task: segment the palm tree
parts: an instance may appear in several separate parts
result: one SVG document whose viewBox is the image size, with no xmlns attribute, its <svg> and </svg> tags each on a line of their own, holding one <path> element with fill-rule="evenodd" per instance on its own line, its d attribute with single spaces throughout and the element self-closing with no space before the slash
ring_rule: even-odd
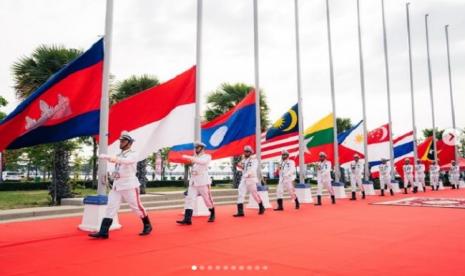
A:
<svg viewBox="0 0 465 276">
<path fill-rule="evenodd" d="M 337 118 L 336 120 L 337 130 L 338 134 L 339 134 L 352 128 L 353 126 L 350 118 Z"/>
<path fill-rule="evenodd" d="M 222 114 L 223 114 L 239 103 L 254 87 L 241 83 L 231 84 L 227 83 L 223 83 L 219 88 L 209 94 L 207 98 L 207 109 L 204 114 L 205 119 L 209 121 Z M 269 110 L 264 93 L 260 90 L 260 103 L 261 111 L 260 109 L 261 127 L 262 131 L 266 130 L 269 124 L 268 114 Z M 233 183 L 234 187 L 238 187 L 241 175 L 236 168 L 237 164 L 240 160 L 240 156 L 233 156 L 232 161 Z"/>
<path fill-rule="evenodd" d="M 132 76 L 122 81 L 118 82 L 112 90 L 111 97 L 112 103 L 118 102 L 126 98 L 134 95 L 149 88 L 156 86 L 160 84 L 159 80 L 156 77 L 148 75 L 144 75 L 140 76 Z M 147 158 L 137 163 L 137 176 L 141 185 L 140 193 L 145 195 L 146 191 L 145 191 L 147 180 L 146 176 L 147 170 Z"/>
<path fill-rule="evenodd" d="M 80 55 L 83 51 L 76 49 L 71 49 L 55 45 L 49 46 L 45 45 L 41 45 L 33 51 L 31 55 L 22 57 L 12 65 L 12 69 L 14 81 L 14 87 L 17 98 L 23 100 L 33 93 L 39 87 L 48 80 L 51 76 Z M 71 141 L 66 141 L 51 144 L 53 160 L 52 173 L 52 184 L 49 189 L 52 200 L 52 204 L 60 204 L 62 198 L 71 197 L 72 195 L 68 181 L 69 177 L 69 161 L 70 151 L 75 148 L 75 142 Z"/>
<path fill-rule="evenodd" d="M 0 107 L 3 107 L 7 105 L 8 103 L 6 99 L 4 97 L 0 96 Z M 5 116 L 6 118 L 6 113 L 5 113 L 1 111 L 0 112 L 0 122 Z"/>
</svg>

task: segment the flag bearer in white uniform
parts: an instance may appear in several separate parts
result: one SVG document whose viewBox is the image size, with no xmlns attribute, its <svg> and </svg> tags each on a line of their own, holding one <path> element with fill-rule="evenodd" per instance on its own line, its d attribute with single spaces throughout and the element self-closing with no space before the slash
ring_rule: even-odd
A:
<svg viewBox="0 0 465 276">
<path fill-rule="evenodd" d="M 321 201 L 323 187 L 325 187 L 328 192 L 330 193 L 332 204 L 335 204 L 335 195 L 334 190 L 332 186 L 331 170 L 332 167 L 331 162 L 326 159 L 327 157 L 325 153 L 320 151 L 319 156 L 320 160 L 317 166 L 317 203 L 314 205 L 322 205 L 322 199 Z"/>
<path fill-rule="evenodd" d="M 250 192 L 253 197 L 259 206 L 259 215 L 264 214 L 265 210 L 263 203 L 257 190 L 257 185 L 259 182 L 257 175 L 258 163 L 256 158 L 252 157 L 253 150 L 252 147 L 248 145 L 244 147 L 244 156 L 242 161 L 237 166 L 242 169 L 242 177 L 238 189 L 237 212 L 234 217 L 244 217 L 244 202 L 247 192 Z"/>
<path fill-rule="evenodd" d="M 143 236 L 151 233 L 152 227 L 147 213 L 140 200 L 139 189 L 140 184 L 136 176 L 137 168 L 137 155 L 131 148 L 134 140 L 127 131 L 122 131 L 120 138 L 120 146 L 121 152 L 116 156 L 112 156 L 105 154 L 100 154 L 98 157 L 115 164 L 114 170 L 111 174 L 111 178 L 113 179 L 113 184 L 108 196 L 108 205 L 106 211 L 106 213 L 101 225 L 100 231 L 88 235 L 92 237 L 105 239 L 109 237 L 108 233 L 114 217 L 117 213 L 123 199 L 127 202 L 132 211 L 138 215 L 142 219 L 143 225 L 143 230 L 139 235 Z"/>
<path fill-rule="evenodd" d="M 425 173 L 425 166 L 426 165 L 422 164 L 421 160 L 418 159 L 415 168 L 415 180 L 417 183 L 417 185 L 422 185 L 424 193 L 425 192 L 426 192 Z"/>
<path fill-rule="evenodd" d="M 430 184 L 432 187 L 433 192 L 435 190 L 437 191 L 439 188 L 439 184 L 440 168 L 436 161 L 432 161 L 432 163 L 429 168 L 430 176 Z"/>
<path fill-rule="evenodd" d="M 385 188 L 389 188 L 390 192 L 391 195 L 395 195 L 394 194 L 391 182 L 391 167 L 389 162 L 387 162 L 388 160 L 383 158 L 381 161 L 383 163 L 379 165 L 380 177 L 380 184 L 381 196 L 384 196 L 384 190 Z"/>
<path fill-rule="evenodd" d="M 413 165 L 410 164 L 410 159 L 406 159 L 405 162 L 404 166 L 403 164 L 404 182 L 404 193 L 407 194 L 408 192 L 408 188 L 411 187 L 413 188 L 414 192 L 416 192 L 416 188 L 414 180 L 414 172 L 413 174 L 414 169 Z"/>
<path fill-rule="evenodd" d="M 350 200 L 356 200 L 356 192 L 357 184 L 362 194 L 362 199 L 365 199 L 365 193 L 362 181 L 363 176 L 364 164 L 358 159 L 360 158 L 358 154 L 354 154 L 354 160 L 351 162 L 350 167 L 350 179 L 352 192 L 352 196 Z"/>
<path fill-rule="evenodd" d="M 289 159 L 289 152 L 286 150 L 282 150 L 282 161 L 279 168 L 279 182 L 277 186 L 277 201 L 278 207 L 274 211 L 280 211 L 284 210 L 283 206 L 283 202 L 284 190 L 287 190 L 290 195 L 292 200 L 294 200 L 296 209 L 300 209 L 300 204 L 297 197 L 295 193 L 294 182 L 296 175 L 296 171 L 295 162 Z"/>
<path fill-rule="evenodd" d="M 449 174 L 450 181 L 452 186 L 452 189 L 459 189 L 460 173 L 460 169 L 458 165 L 456 164 L 455 160 L 452 160 L 451 163 L 451 168 Z"/>
<path fill-rule="evenodd" d="M 192 225 L 193 205 L 198 195 L 202 196 L 203 199 L 210 212 L 210 216 L 208 222 L 215 222 L 215 211 L 210 187 L 211 183 L 211 179 L 208 173 L 208 166 L 211 160 L 211 155 L 205 153 L 204 150 L 206 146 L 200 142 L 194 142 L 195 152 L 195 156 L 183 155 L 182 158 L 192 161 L 191 179 L 190 177 L 189 186 L 185 200 L 185 212 L 184 219 L 176 222 L 185 225 Z"/>
</svg>

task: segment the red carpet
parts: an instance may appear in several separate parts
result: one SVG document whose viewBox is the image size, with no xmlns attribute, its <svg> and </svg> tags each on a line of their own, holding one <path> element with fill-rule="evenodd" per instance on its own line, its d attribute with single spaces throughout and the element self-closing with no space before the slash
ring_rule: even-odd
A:
<svg viewBox="0 0 465 276">
<path fill-rule="evenodd" d="M 76 228 L 81 217 L 4 224 L 0 224 L 0 275 L 197 275 L 201 274 L 218 275 L 246 274 L 255 275 L 465 275 L 465 210 L 459 209 L 370 205 L 370 202 L 385 201 L 409 196 L 372 196 L 364 201 L 339 200 L 336 205 L 332 205 L 326 200 L 321 208 L 306 204 L 298 211 L 291 208 L 290 202 L 285 202 L 286 211 L 277 213 L 270 210 L 263 216 L 258 216 L 255 211 L 247 209 L 246 218 L 233 218 L 234 206 L 218 206 L 217 222 L 213 224 L 206 223 L 206 218 L 195 218 L 192 226 L 177 226 L 174 221 L 180 217 L 180 210 L 175 210 L 150 213 L 155 229 L 151 236 L 139 237 L 140 222 L 131 212 L 120 215 L 123 229 L 112 232 L 109 240 L 92 240 Z M 465 189 L 422 193 L 415 196 L 450 198 L 465 198 Z M 197 270 L 192 272 L 192 265 L 197 265 Z"/>
</svg>

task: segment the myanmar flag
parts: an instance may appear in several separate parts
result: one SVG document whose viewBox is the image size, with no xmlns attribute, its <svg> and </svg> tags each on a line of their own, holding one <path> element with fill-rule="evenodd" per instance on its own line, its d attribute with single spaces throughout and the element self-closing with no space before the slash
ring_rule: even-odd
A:
<svg viewBox="0 0 465 276">
<path fill-rule="evenodd" d="M 319 153 L 322 152 L 326 153 L 328 160 L 333 161 L 334 150 L 333 147 L 333 141 L 334 137 L 333 132 L 333 128 L 334 118 L 332 113 L 331 113 L 320 120 L 310 127 L 305 130 L 304 135 L 304 139 L 306 146 L 306 150 L 304 156 L 305 163 L 310 163 L 319 161 Z"/>
</svg>

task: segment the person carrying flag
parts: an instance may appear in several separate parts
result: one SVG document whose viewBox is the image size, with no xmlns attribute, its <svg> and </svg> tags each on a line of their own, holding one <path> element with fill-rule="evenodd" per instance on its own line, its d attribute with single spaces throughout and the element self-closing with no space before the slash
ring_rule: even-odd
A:
<svg viewBox="0 0 465 276">
<path fill-rule="evenodd" d="M 356 200 L 356 190 L 357 184 L 359 187 L 362 195 L 362 199 L 365 199 L 365 193 L 364 188 L 362 184 L 363 173 L 364 167 L 363 163 L 359 161 L 359 157 L 360 158 L 358 154 L 354 154 L 354 160 L 351 162 L 350 167 L 350 179 L 352 192 L 352 196 L 350 200 Z"/>
<path fill-rule="evenodd" d="M 410 164 L 410 159 L 406 158 L 403 166 L 404 180 L 403 185 L 404 183 L 404 193 L 407 194 L 408 194 L 408 189 L 409 187 L 413 187 L 413 192 L 415 193 L 417 192 L 417 188 L 415 185 L 413 171 L 413 165 Z"/>
<path fill-rule="evenodd" d="M 458 165 L 456 164 L 455 160 L 452 160 L 451 162 L 451 166 L 449 174 L 450 176 L 451 181 L 452 189 L 459 189 L 460 173 L 460 169 Z"/>
<path fill-rule="evenodd" d="M 425 192 L 426 192 L 425 173 L 425 165 L 423 164 L 422 163 L 420 159 L 418 159 L 415 168 L 415 181 L 417 184 L 418 185 L 422 185 L 424 193 Z"/>
<path fill-rule="evenodd" d="M 194 156 L 182 155 L 183 158 L 189 160 L 192 164 L 191 177 L 189 182 L 189 186 L 185 200 L 185 210 L 184 219 L 176 222 L 183 225 L 192 225 L 193 205 L 198 195 L 202 196 L 203 199 L 210 212 L 210 216 L 208 222 L 215 222 L 215 211 L 210 188 L 211 183 L 211 179 L 208 173 L 208 166 L 212 158 L 211 155 L 207 154 L 204 152 L 206 145 L 201 142 L 194 142 L 195 152 Z"/>
<path fill-rule="evenodd" d="M 430 176 L 430 182 L 433 191 L 436 190 L 436 191 L 439 190 L 439 183 L 440 167 L 437 163 L 437 162 L 433 160 L 432 163 L 429 168 Z"/>
<path fill-rule="evenodd" d="M 100 154 L 97 158 L 102 159 L 115 164 L 113 172 L 111 174 L 111 179 L 113 179 L 113 184 L 108 196 L 108 204 L 104 218 L 102 221 L 100 229 L 98 232 L 89 234 L 90 237 L 103 239 L 107 239 L 109 236 L 109 229 L 113 221 L 113 217 L 117 214 L 123 198 L 127 202 L 132 211 L 138 215 L 142 219 L 143 225 L 143 230 L 139 235 L 144 236 L 150 234 L 152 230 L 152 227 L 147 213 L 140 200 L 139 189 L 140 184 L 136 175 L 137 167 L 136 152 L 130 149 L 134 141 L 127 131 L 123 131 L 119 139 L 121 152 L 116 156 L 112 156 L 105 154 Z"/>
<path fill-rule="evenodd" d="M 391 196 L 395 195 L 394 194 L 392 185 L 391 180 L 391 167 L 387 159 L 384 158 L 380 161 L 383 162 L 379 165 L 380 175 L 380 184 L 381 196 L 384 196 L 384 190 L 385 188 L 389 188 Z"/>
<path fill-rule="evenodd" d="M 319 206 L 322 205 L 322 199 L 321 201 L 323 187 L 325 187 L 328 192 L 330 193 L 332 204 L 335 204 L 335 193 L 331 183 L 332 180 L 331 175 L 332 166 L 330 161 L 325 158 L 327 158 L 326 153 L 320 151 L 319 156 L 320 160 L 317 166 L 317 202 L 315 205 Z"/>
<path fill-rule="evenodd" d="M 262 200 L 259 195 L 257 189 L 257 185 L 259 182 L 257 175 L 258 164 L 257 159 L 252 157 L 253 151 L 252 147 L 247 144 L 244 148 L 244 158 L 238 165 L 239 168 L 242 169 L 242 175 L 240 183 L 238 189 L 237 213 L 232 216 L 237 217 L 241 217 L 245 216 L 244 211 L 244 205 L 243 205 L 247 192 L 250 192 L 253 197 L 259 206 L 259 215 L 264 214 L 265 210 Z"/>
<path fill-rule="evenodd" d="M 294 182 L 296 175 L 296 171 L 295 162 L 289 159 L 289 152 L 286 150 L 282 150 L 282 161 L 279 167 L 279 182 L 277 186 L 277 201 L 278 207 L 273 211 L 280 211 L 284 210 L 283 206 L 283 202 L 284 190 L 287 190 L 290 195 L 292 200 L 294 200 L 295 204 L 295 209 L 300 209 L 300 204 L 296 195 L 293 181 Z"/>
</svg>

